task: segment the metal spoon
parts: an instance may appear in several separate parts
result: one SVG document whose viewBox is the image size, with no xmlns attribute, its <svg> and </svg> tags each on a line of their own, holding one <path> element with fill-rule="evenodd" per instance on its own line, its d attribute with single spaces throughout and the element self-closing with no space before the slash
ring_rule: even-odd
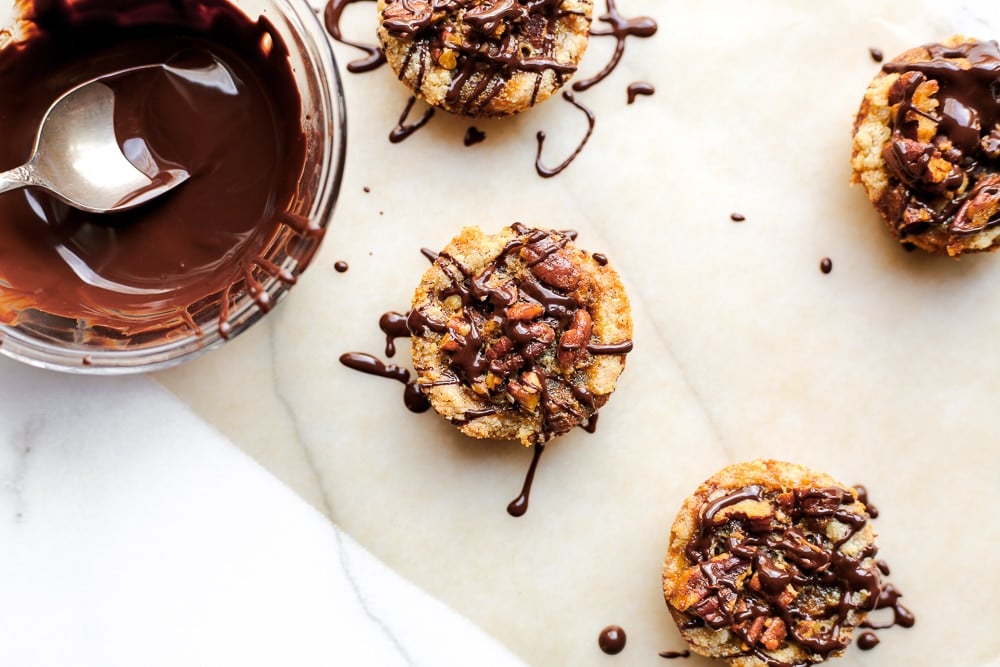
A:
<svg viewBox="0 0 1000 667">
<path fill-rule="evenodd" d="M 36 136 L 31 158 L 22 166 L 0 173 L 0 193 L 25 187 L 41 188 L 73 207 L 89 212 L 102 213 L 121 211 L 138 206 L 172 189 L 189 178 L 188 171 L 159 164 L 142 141 L 139 154 L 132 159 L 144 169 L 139 168 L 122 152 L 115 133 L 114 112 L 115 94 L 111 87 L 102 82 L 138 69 L 161 66 L 151 65 L 118 72 L 80 84 L 61 96 L 47 110 Z"/>
</svg>

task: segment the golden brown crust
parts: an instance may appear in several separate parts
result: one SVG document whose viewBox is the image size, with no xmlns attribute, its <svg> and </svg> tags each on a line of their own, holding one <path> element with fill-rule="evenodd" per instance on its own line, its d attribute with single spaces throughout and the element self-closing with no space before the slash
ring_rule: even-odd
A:
<svg viewBox="0 0 1000 667">
<path fill-rule="evenodd" d="M 925 67 L 930 63 L 969 72 L 985 47 L 988 52 L 991 44 L 955 35 L 939 45 L 928 45 L 908 50 L 883 67 L 867 89 L 855 120 L 852 156 L 852 182 L 863 184 L 869 197 L 897 239 L 932 253 L 956 256 L 967 253 L 995 250 L 1000 244 L 1000 177 L 996 153 L 991 155 L 990 141 L 1000 148 L 1000 126 L 980 128 L 982 140 L 979 146 L 959 147 L 945 121 L 947 99 L 942 90 L 944 78 Z M 961 82 L 961 86 L 984 86 L 984 93 L 989 84 L 972 76 Z"/>
<path fill-rule="evenodd" d="M 770 460 L 757 460 L 728 466 L 708 479 L 684 502 L 672 526 L 669 545 L 663 568 L 663 589 L 668 608 L 693 652 L 725 660 L 735 667 L 766 667 L 768 660 L 788 663 L 817 662 L 840 653 L 878 595 L 878 572 L 874 559 L 874 533 L 868 521 L 866 507 L 858 500 L 856 491 L 823 474 L 795 464 Z M 801 616 L 819 605 L 835 605 L 845 596 L 854 602 L 842 617 L 811 619 Z M 820 650 L 804 645 L 800 638 L 828 639 L 833 635 L 839 640 Z M 821 548 L 829 552 L 831 561 L 813 568 L 822 558 Z M 862 573 L 862 577 L 839 579 L 841 571 Z M 837 580 L 823 580 L 823 571 L 837 573 Z M 792 543 L 806 554 L 805 559 L 793 553 Z M 757 607 L 760 614 L 746 611 Z"/>
<path fill-rule="evenodd" d="M 413 360 L 419 386 L 437 412 L 474 438 L 517 439 L 526 445 L 543 442 L 586 421 L 607 401 L 625 364 L 625 352 L 631 348 L 632 325 L 628 299 L 618 276 L 609 265 L 575 246 L 566 235 L 514 225 L 490 236 L 475 228 L 466 228 L 447 245 L 423 277 L 414 294 L 410 319 Z"/>
<path fill-rule="evenodd" d="M 520 112 L 548 98 L 571 77 L 587 46 L 594 0 L 378 0 L 379 20 L 378 37 L 389 64 L 400 80 L 430 105 L 458 114 L 473 117 L 500 117 Z"/>
</svg>

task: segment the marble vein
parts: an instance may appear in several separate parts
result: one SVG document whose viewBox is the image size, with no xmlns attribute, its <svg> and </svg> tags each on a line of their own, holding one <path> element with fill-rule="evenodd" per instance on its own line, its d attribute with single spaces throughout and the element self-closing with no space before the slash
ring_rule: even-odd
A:
<svg viewBox="0 0 1000 667">
<path fill-rule="evenodd" d="M 38 440 L 38 435 L 44 427 L 44 418 L 39 414 L 31 414 L 11 438 L 9 442 L 9 447 L 13 455 L 13 461 L 10 467 L 10 475 L 5 485 L 8 489 L 12 497 L 11 509 L 15 522 L 19 523 L 23 522 L 25 511 L 24 486 L 32 451 L 36 447 Z"/>
<path fill-rule="evenodd" d="M 416 663 L 386 621 L 373 611 L 362 590 L 346 549 L 343 533 L 339 529 L 335 530 L 338 557 L 343 573 L 355 597 L 356 601 L 367 618 L 372 621 L 405 663 L 410 667 L 414 667 Z"/>
<path fill-rule="evenodd" d="M 271 380 L 276 400 L 281 407 L 293 431 L 294 446 L 300 449 L 310 474 L 314 480 L 317 488 L 321 504 L 320 510 L 330 519 L 334 519 L 333 506 L 322 474 L 304 435 L 300 422 L 300 418 L 284 390 L 279 361 L 280 349 L 275 342 L 275 328 L 281 324 L 282 320 L 279 313 L 274 321 L 274 326 L 269 326 L 267 333 L 267 347 L 270 360 Z"/>
</svg>

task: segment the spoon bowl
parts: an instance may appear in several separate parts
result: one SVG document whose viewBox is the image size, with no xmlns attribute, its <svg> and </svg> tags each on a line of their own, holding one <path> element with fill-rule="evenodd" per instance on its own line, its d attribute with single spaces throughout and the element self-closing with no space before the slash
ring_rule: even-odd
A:
<svg viewBox="0 0 1000 667">
<path fill-rule="evenodd" d="M 171 190 L 189 178 L 189 173 L 179 166 L 158 161 L 143 142 L 130 142 L 127 156 L 119 144 L 115 130 L 115 92 L 105 81 L 132 71 L 163 66 L 150 65 L 117 72 L 82 83 L 62 95 L 49 107 L 40 124 L 30 159 L 25 164 L 0 174 L 0 193 L 25 187 L 41 188 L 74 208 L 96 213 L 112 213 L 136 207 Z"/>
</svg>

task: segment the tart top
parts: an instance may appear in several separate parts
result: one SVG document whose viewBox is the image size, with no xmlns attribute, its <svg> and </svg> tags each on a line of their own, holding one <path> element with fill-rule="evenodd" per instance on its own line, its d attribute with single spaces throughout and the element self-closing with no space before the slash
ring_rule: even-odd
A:
<svg viewBox="0 0 1000 667">
<path fill-rule="evenodd" d="M 546 98 L 574 73 L 588 42 L 593 0 L 380 0 L 380 40 L 389 62 L 398 75 L 430 104 L 467 116 L 501 116 L 523 110 Z"/>
<path fill-rule="evenodd" d="M 977 41 L 957 36 L 938 44 L 930 44 L 910 50 L 882 66 L 882 73 L 872 83 L 857 119 L 854 164 L 857 175 L 898 235 L 927 250 L 955 255 L 967 250 L 985 250 L 997 241 L 991 228 L 1000 222 L 1000 49 L 995 41 Z"/>
<path fill-rule="evenodd" d="M 850 642 L 853 629 L 876 604 L 880 593 L 879 569 L 873 558 L 877 550 L 865 505 L 858 500 L 856 491 L 798 465 L 774 461 L 757 461 L 729 466 L 705 482 L 685 503 L 673 527 L 664 573 L 664 594 L 673 614 L 690 638 L 717 657 L 745 660 L 737 664 L 796 664 L 816 662 L 840 653 Z"/>
<path fill-rule="evenodd" d="M 576 247 L 567 233 L 534 229 L 516 224 L 492 236 L 468 227 L 438 255 L 416 290 L 408 323 L 413 336 L 413 356 L 419 385 L 437 411 L 474 437 L 521 440 L 525 444 L 543 442 L 589 419 L 613 391 L 627 352 L 632 349 L 629 303 L 617 275 L 602 255 L 592 255 Z"/>
</svg>

